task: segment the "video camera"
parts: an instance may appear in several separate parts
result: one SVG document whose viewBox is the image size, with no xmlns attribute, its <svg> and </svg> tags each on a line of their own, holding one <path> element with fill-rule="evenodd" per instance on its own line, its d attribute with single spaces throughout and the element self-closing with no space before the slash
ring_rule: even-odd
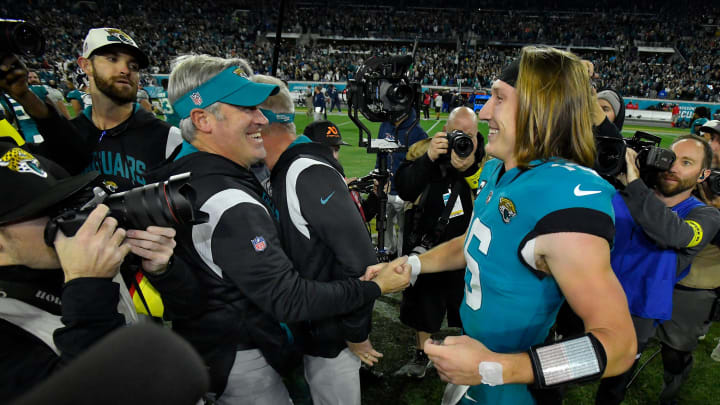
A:
<svg viewBox="0 0 720 405">
<path fill-rule="evenodd" d="M 45 41 L 44 37 L 39 29 L 33 25 L 23 20 L 7 19 L 0 19 L 0 54 L 4 54 L 9 53 L 27 56 L 40 56 L 44 51 L 45 45 Z"/>
<path fill-rule="evenodd" d="M 414 107 L 417 111 L 420 98 L 420 83 L 412 82 L 409 70 L 413 60 L 412 56 L 408 55 L 401 56 L 372 57 L 359 67 L 354 78 L 348 81 L 348 116 L 353 121 L 360 131 L 359 146 L 367 147 L 369 153 L 402 151 L 407 150 L 407 141 L 402 145 L 377 139 L 373 140 L 370 131 L 357 117 L 358 110 L 367 119 L 372 122 L 398 122 L 408 117 Z M 416 122 L 405 133 L 406 138 L 420 118 L 416 116 Z"/>
<path fill-rule="evenodd" d="M 626 172 L 627 168 L 625 158 L 626 150 L 628 146 L 637 152 L 636 164 L 644 180 L 649 179 L 652 173 L 662 172 L 670 169 L 675 160 L 674 152 L 660 147 L 661 137 L 637 130 L 631 139 L 608 137 L 596 137 L 598 157 L 594 168 L 598 174 L 607 179 L 614 179 L 618 174 Z"/>
<path fill-rule="evenodd" d="M 720 170 L 716 169 L 711 169 L 711 173 L 706 181 L 705 181 L 708 185 L 708 187 L 713 196 L 720 196 Z"/>
<path fill-rule="evenodd" d="M 143 230 L 152 225 L 166 227 L 189 223 L 196 224 L 207 222 L 208 215 L 194 209 L 195 191 L 188 183 L 191 175 L 189 172 L 170 177 L 167 181 L 150 184 L 119 193 L 111 194 L 102 186 L 94 183 L 56 206 L 45 229 L 44 238 L 47 245 L 52 247 L 59 229 L 68 237 L 75 235 L 93 209 L 99 204 L 104 204 L 111 208 L 108 215 L 116 219 L 120 227 L 127 229 L 139 229 Z"/>
<path fill-rule="evenodd" d="M 388 173 L 381 173 L 376 168 L 366 175 L 352 181 L 348 183 L 348 187 L 350 191 L 355 191 L 366 194 L 370 193 L 374 191 L 375 184 L 378 180 L 383 179 L 387 179 Z"/>
</svg>

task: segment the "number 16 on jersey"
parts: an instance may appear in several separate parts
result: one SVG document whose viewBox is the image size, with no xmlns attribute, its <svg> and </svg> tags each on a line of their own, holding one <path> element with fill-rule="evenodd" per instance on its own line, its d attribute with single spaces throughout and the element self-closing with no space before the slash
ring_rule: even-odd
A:
<svg viewBox="0 0 720 405">
<path fill-rule="evenodd" d="M 490 228 L 481 222 L 479 218 L 474 218 L 465 242 L 464 253 L 468 270 L 471 276 L 469 287 L 466 282 L 465 293 L 465 297 L 467 305 L 474 310 L 480 309 L 482 302 L 482 293 L 480 281 L 480 269 L 478 259 L 480 254 L 487 255 L 492 236 Z"/>
</svg>

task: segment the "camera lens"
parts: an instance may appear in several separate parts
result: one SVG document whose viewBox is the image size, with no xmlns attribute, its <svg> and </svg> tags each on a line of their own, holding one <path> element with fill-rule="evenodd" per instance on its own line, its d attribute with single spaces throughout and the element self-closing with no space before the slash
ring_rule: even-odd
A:
<svg viewBox="0 0 720 405">
<path fill-rule="evenodd" d="M 44 38 L 40 30 L 33 25 L 20 20 L 0 20 L 0 49 L 28 56 L 37 56 L 42 54 L 44 50 L 45 44 Z"/>
<path fill-rule="evenodd" d="M 404 85 L 393 85 L 388 89 L 387 94 L 388 99 L 392 102 L 400 104 L 403 104 L 408 102 L 410 98 L 412 91 L 411 87 Z"/>
<path fill-rule="evenodd" d="M 463 158 L 468 157 L 472 153 L 473 149 L 473 144 L 472 140 L 468 137 L 459 137 L 455 139 L 453 149 L 458 156 L 458 157 Z"/>
</svg>

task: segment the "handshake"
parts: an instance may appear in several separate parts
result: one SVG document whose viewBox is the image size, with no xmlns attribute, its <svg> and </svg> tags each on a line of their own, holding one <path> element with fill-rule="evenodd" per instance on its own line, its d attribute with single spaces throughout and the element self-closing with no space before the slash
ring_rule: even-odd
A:
<svg viewBox="0 0 720 405">
<path fill-rule="evenodd" d="M 366 272 L 360 279 L 364 281 L 373 281 L 379 286 L 383 294 L 398 292 L 404 290 L 410 284 L 411 266 L 407 263 L 408 256 L 402 256 L 388 263 L 380 263 L 367 267 Z"/>
</svg>

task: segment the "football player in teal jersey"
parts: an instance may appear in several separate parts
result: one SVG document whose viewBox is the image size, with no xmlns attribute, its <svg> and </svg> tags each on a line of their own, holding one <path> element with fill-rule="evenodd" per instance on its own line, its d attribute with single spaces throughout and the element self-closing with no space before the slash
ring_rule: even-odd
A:
<svg viewBox="0 0 720 405">
<path fill-rule="evenodd" d="M 525 47 L 519 61 L 506 68 L 492 87 L 492 97 L 478 115 L 489 123 L 487 153 L 496 158 L 485 163 L 471 222 L 465 235 L 444 243 L 424 254 L 410 258 L 414 274 L 437 272 L 466 266 L 465 298 L 460 310 L 465 336 L 447 338 L 442 342 L 426 341 L 425 349 L 442 379 L 451 383 L 452 403 L 473 404 L 531 404 L 535 401 L 528 387 L 549 388 L 616 375 L 628 369 L 634 360 L 636 343 L 625 295 L 609 264 L 614 232 L 614 217 L 611 200 L 615 190 L 591 169 L 596 154 L 591 119 L 591 105 L 595 102 L 586 66 L 574 54 L 545 47 Z M 584 321 L 586 334 L 551 344 L 543 344 L 564 298 Z"/>
</svg>

